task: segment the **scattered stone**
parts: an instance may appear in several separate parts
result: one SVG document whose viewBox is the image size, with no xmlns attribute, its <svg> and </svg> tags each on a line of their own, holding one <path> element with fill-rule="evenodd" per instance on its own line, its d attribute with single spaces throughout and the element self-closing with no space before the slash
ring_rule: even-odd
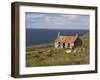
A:
<svg viewBox="0 0 100 80">
<path fill-rule="evenodd" d="M 77 52 L 76 48 L 74 51 L 73 49 L 73 53 L 76 53 Z"/>
<path fill-rule="evenodd" d="M 67 53 L 71 53 L 73 51 L 71 50 L 66 50 L 65 52 Z"/>
</svg>

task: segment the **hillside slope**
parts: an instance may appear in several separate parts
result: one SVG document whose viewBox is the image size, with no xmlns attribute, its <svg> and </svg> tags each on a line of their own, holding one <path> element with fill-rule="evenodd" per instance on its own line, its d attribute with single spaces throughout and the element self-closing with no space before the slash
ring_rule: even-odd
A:
<svg viewBox="0 0 100 80">
<path fill-rule="evenodd" d="M 30 47 L 26 49 L 26 65 L 27 67 L 40 66 L 50 66 L 65 65 L 74 65 L 85 64 L 89 64 L 89 35 L 88 33 L 80 37 L 83 43 L 83 45 L 78 47 L 74 49 L 55 49 L 53 43 L 51 43 L 43 45 L 36 46 Z M 70 50 L 70 53 L 66 53 L 67 50 Z"/>
</svg>

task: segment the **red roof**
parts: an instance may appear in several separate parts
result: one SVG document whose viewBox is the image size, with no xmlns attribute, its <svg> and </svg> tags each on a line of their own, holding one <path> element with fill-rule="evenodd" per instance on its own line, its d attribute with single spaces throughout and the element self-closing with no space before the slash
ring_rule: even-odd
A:
<svg viewBox="0 0 100 80">
<path fill-rule="evenodd" d="M 57 37 L 55 41 L 57 42 L 66 43 L 74 43 L 76 39 L 76 37 L 74 36 L 60 36 L 58 37 Z"/>
</svg>

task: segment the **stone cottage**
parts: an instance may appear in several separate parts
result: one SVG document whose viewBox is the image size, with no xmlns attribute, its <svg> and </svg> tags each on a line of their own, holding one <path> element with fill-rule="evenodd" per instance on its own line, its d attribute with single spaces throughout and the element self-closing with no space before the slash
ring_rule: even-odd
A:
<svg viewBox="0 0 100 80">
<path fill-rule="evenodd" d="M 82 45 L 82 41 L 77 33 L 75 36 L 69 36 L 61 35 L 59 32 L 58 35 L 56 39 L 55 38 L 54 47 L 57 48 L 72 48 L 70 49 L 77 47 L 77 46 L 81 46 Z"/>
</svg>

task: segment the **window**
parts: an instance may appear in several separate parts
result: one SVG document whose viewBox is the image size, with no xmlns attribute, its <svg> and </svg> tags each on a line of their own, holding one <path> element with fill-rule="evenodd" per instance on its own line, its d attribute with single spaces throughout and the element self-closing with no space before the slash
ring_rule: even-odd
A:
<svg viewBox="0 0 100 80">
<path fill-rule="evenodd" d="M 68 43 L 68 47 L 70 47 L 70 43 Z"/>
</svg>

